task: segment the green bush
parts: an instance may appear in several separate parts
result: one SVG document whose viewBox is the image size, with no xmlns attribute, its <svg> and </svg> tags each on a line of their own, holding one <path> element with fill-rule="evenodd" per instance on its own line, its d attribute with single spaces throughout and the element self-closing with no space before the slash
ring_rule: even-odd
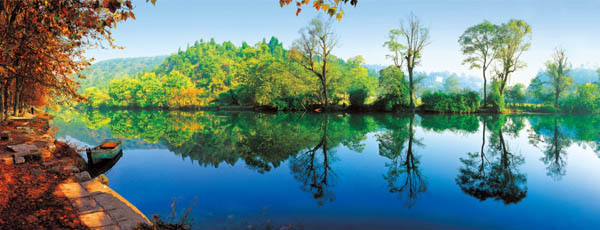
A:
<svg viewBox="0 0 600 230">
<path fill-rule="evenodd" d="M 491 91 L 488 95 L 487 101 L 489 106 L 490 106 L 493 111 L 500 112 L 504 110 L 505 108 L 505 102 L 504 98 L 500 93 L 500 83 L 495 81 L 494 80 L 491 87 Z"/>
<path fill-rule="evenodd" d="M 365 103 L 365 101 L 368 96 L 368 91 L 365 89 L 361 88 L 351 91 L 349 97 L 349 98 L 351 106 L 356 107 L 363 107 Z"/>
<path fill-rule="evenodd" d="M 378 111 L 388 111 L 386 112 L 394 111 L 398 111 L 404 108 L 408 108 L 408 101 L 404 100 L 404 98 L 400 98 L 394 97 L 390 95 L 384 95 L 386 96 L 381 96 L 377 98 L 377 99 L 373 104 L 374 109 Z"/>
<path fill-rule="evenodd" d="M 600 87 L 596 84 L 588 83 L 578 85 L 574 93 L 570 95 L 560 103 L 560 107 L 563 112 L 576 113 L 593 113 L 600 112 Z"/>
<path fill-rule="evenodd" d="M 477 112 L 480 107 L 480 99 L 479 94 L 473 91 L 469 91 L 461 93 L 451 93 L 447 94 L 441 91 L 437 91 L 432 93 L 425 93 L 421 99 L 423 103 L 423 108 L 427 111 L 442 113 L 470 113 Z"/>
<path fill-rule="evenodd" d="M 306 110 L 305 106 L 302 102 L 300 98 L 294 97 L 283 97 L 285 98 L 281 98 L 273 100 L 270 104 L 274 106 L 280 111 L 293 111 Z"/>
</svg>

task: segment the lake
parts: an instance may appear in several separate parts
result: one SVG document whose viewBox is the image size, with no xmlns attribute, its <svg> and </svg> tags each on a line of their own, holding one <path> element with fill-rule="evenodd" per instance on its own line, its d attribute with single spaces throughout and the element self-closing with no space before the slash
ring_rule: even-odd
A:
<svg viewBox="0 0 600 230">
<path fill-rule="evenodd" d="M 182 217 L 188 207 L 192 207 L 190 215 L 194 220 L 194 229 L 383 229 L 416 228 L 454 229 L 509 228 L 545 229 L 550 228 L 596 228 L 600 226 L 600 180 L 595 176 L 600 175 L 600 115 L 446 115 L 269 113 L 233 112 L 99 111 L 64 111 L 57 113 L 52 125 L 58 128 L 56 137 L 80 146 L 95 145 L 108 138 L 121 138 L 125 141 L 123 154 L 105 174 L 109 178 L 110 186 L 137 207 L 150 218 L 155 213 L 168 220 L 174 198 L 177 217 Z"/>
</svg>

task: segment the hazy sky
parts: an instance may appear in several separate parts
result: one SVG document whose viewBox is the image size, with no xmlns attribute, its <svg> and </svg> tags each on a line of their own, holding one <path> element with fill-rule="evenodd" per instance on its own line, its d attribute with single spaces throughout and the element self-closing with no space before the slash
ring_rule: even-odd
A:
<svg viewBox="0 0 600 230">
<path fill-rule="evenodd" d="M 460 52 L 457 40 L 465 29 L 486 19 L 498 24 L 513 19 L 523 19 L 532 26 L 532 48 L 523 55 L 523 60 L 528 64 L 527 68 L 516 72 L 511 83 L 521 82 L 526 83 L 542 68 L 544 63 L 550 58 L 554 48 L 558 46 L 565 48 L 574 67 L 584 66 L 590 68 L 600 67 L 600 45 L 597 41 L 600 36 L 600 0 L 397 0 L 359 0 L 357 7 L 344 6 L 345 15 L 341 22 L 334 22 L 335 30 L 339 35 L 341 45 L 334 50 L 335 55 L 344 58 L 362 55 L 368 64 L 380 64 L 387 65 L 392 63 L 384 57 L 388 52 L 382 46 L 390 29 L 395 28 L 411 12 L 417 15 L 430 30 L 431 44 L 424 50 L 422 63 L 417 70 L 426 72 L 443 71 L 480 75 L 479 70 L 471 70 L 461 64 L 463 57 Z M 158 0 L 155 6 L 142 0 L 134 1 L 136 20 L 130 20 L 121 24 L 113 31 L 116 44 L 127 47 L 123 50 L 89 50 L 88 56 L 101 60 L 116 58 L 164 55 L 173 53 L 197 40 L 215 38 L 218 43 L 229 40 L 238 45 L 243 41 L 253 44 L 265 38 L 277 36 L 287 49 L 298 36 L 298 30 L 306 25 L 317 13 L 315 9 L 305 8 L 299 16 L 295 16 L 295 7 L 291 6 L 280 8 L 278 0 Z"/>
</svg>

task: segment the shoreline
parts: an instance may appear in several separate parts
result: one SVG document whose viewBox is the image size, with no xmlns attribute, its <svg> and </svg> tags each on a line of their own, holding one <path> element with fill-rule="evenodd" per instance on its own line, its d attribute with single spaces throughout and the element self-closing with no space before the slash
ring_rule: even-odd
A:
<svg viewBox="0 0 600 230">
<path fill-rule="evenodd" d="M 551 115 L 555 114 L 560 115 L 580 115 L 599 114 L 597 113 L 576 113 L 554 112 L 530 111 L 526 111 L 510 109 L 505 109 L 505 111 L 498 112 L 481 110 L 474 112 L 438 112 L 421 109 L 417 107 L 414 112 L 408 109 L 392 111 L 384 111 L 367 108 L 363 109 L 356 109 L 349 107 L 344 109 L 342 108 L 334 108 L 327 111 L 318 108 L 310 110 L 282 110 L 280 111 L 272 108 L 268 108 L 252 106 L 214 106 L 194 107 L 176 108 L 154 107 L 100 107 L 96 108 L 88 106 L 83 106 L 83 109 L 101 111 L 117 110 L 128 111 L 164 111 L 168 112 L 173 111 L 189 112 L 210 111 L 252 112 L 265 113 L 337 113 L 360 114 L 394 114 L 443 115 L 500 115 L 504 114 L 509 115 Z"/>
<path fill-rule="evenodd" d="M 0 225 L 6 226 L 23 227 L 19 225 L 19 220 L 27 219 L 31 227 L 39 227 L 44 226 L 53 227 L 101 229 L 135 229 L 140 223 L 151 224 L 150 220 L 138 209 L 126 199 L 96 178 L 91 178 L 86 162 L 76 149 L 64 142 L 55 140 L 54 136 L 55 130 L 51 129 L 49 123 L 53 116 L 44 114 L 34 116 L 12 117 L 3 123 L 0 129 L 0 168 L 3 177 L 0 177 L 0 193 L 5 192 L 4 197 L 0 197 Z M 62 214 L 55 217 L 44 217 L 48 212 Z M 35 220 L 31 213 L 40 213 L 39 218 Z M 34 203 L 33 207 L 27 207 L 26 203 Z M 15 210 L 7 207 L 15 207 Z"/>
</svg>

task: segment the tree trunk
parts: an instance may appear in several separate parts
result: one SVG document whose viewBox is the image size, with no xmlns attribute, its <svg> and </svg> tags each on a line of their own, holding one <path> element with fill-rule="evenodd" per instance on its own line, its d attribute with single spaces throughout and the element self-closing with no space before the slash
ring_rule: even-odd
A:
<svg viewBox="0 0 600 230">
<path fill-rule="evenodd" d="M 413 73 L 413 69 L 411 68 L 408 69 L 409 75 L 409 88 L 410 94 L 409 92 L 410 100 L 410 107 L 413 113 L 415 112 L 415 101 L 414 96 L 415 98 L 414 92 L 415 94 L 414 90 Z"/>
<path fill-rule="evenodd" d="M 480 171 L 483 171 L 484 169 L 485 154 L 484 151 L 485 141 L 486 135 L 485 137 L 486 125 L 485 118 L 484 116 L 482 123 L 483 123 L 483 127 L 482 142 L 480 156 L 481 154 L 481 162 Z"/>
<path fill-rule="evenodd" d="M 20 93 L 16 92 L 15 93 L 15 100 L 13 104 L 13 112 L 14 116 L 19 116 L 18 112 L 18 108 L 20 103 Z"/>
<path fill-rule="evenodd" d="M 329 104 L 328 95 L 327 82 L 327 78 L 326 74 L 327 70 L 327 59 L 326 61 L 327 56 L 325 56 L 323 61 L 322 74 L 322 82 L 323 94 L 325 101 L 325 110 L 328 110 L 330 105 Z"/>
<path fill-rule="evenodd" d="M 484 102 L 484 106 L 482 107 L 487 108 L 487 82 L 486 75 L 486 71 L 484 68 L 483 72 L 484 88 L 483 86 Z"/>
<path fill-rule="evenodd" d="M 557 110 L 558 108 L 558 102 L 559 94 L 559 90 L 555 90 L 555 95 L 554 106 Z"/>
</svg>

